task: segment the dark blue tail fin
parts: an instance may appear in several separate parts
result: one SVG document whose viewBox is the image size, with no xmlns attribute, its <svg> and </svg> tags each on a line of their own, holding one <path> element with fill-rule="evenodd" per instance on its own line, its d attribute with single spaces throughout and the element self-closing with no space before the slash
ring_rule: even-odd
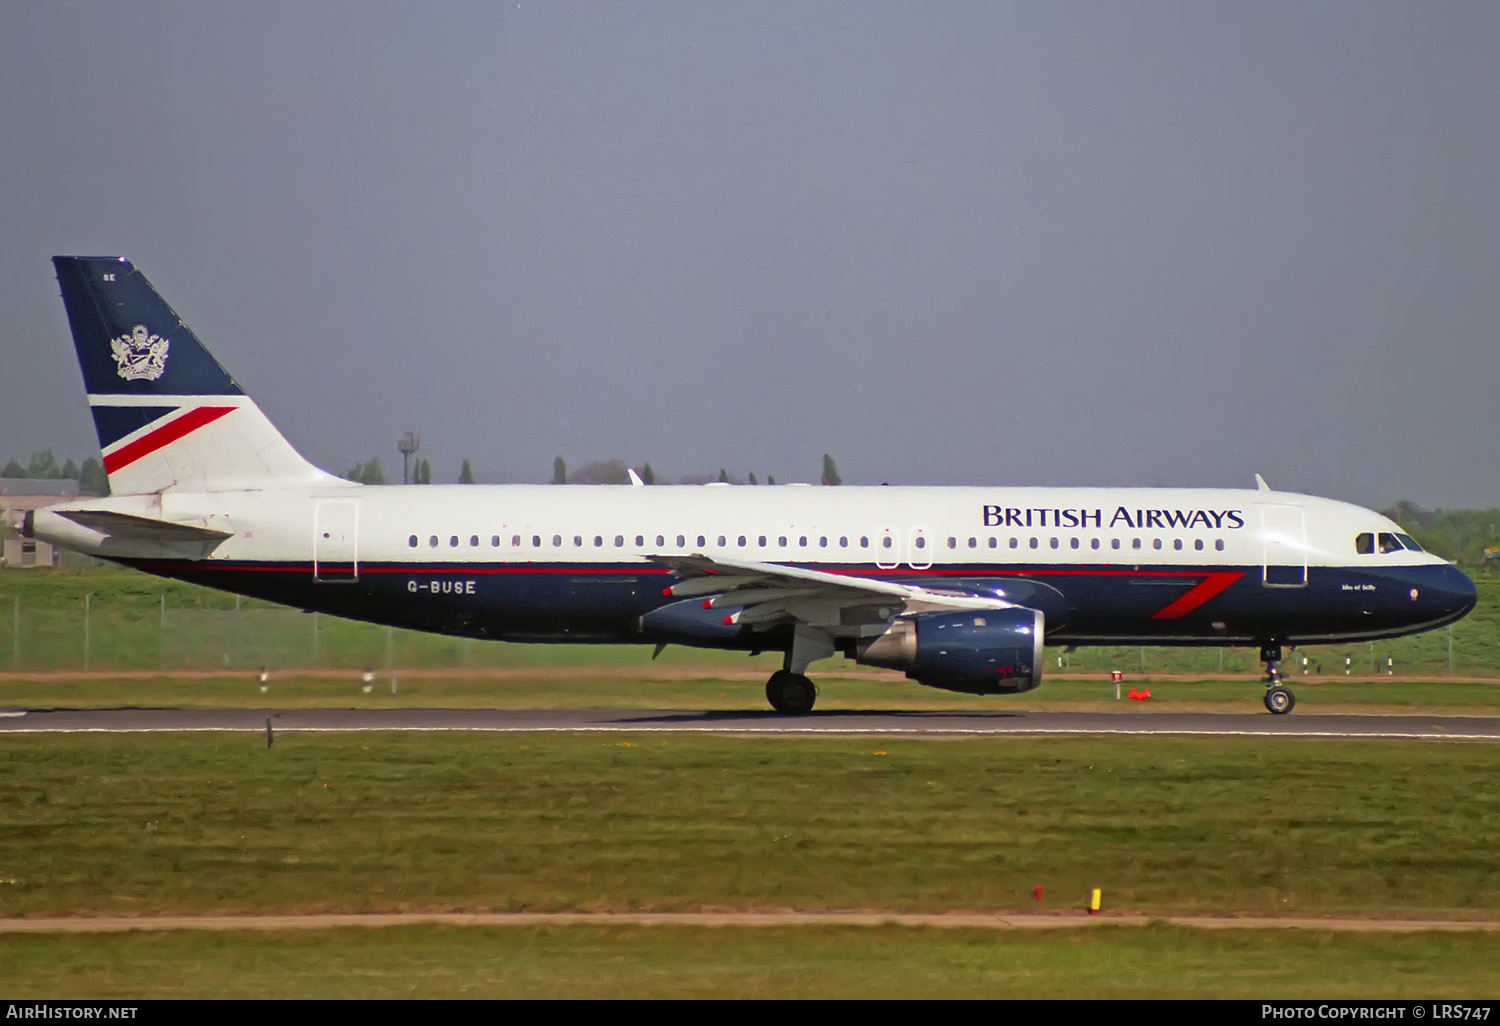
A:
<svg viewBox="0 0 1500 1026">
<path fill-rule="evenodd" d="M 169 489 L 207 490 L 335 481 L 299 456 L 142 274 L 125 258 L 58 256 L 53 259 L 112 490 L 116 494 L 145 494 Z"/>
</svg>

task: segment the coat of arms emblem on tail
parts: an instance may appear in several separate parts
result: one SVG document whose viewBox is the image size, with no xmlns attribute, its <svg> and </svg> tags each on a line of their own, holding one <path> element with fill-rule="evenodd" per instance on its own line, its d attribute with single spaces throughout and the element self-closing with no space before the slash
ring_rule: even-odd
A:
<svg viewBox="0 0 1500 1026">
<path fill-rule="evenodd" d="M 136 380 L 156 381 L 164 373 L 170 340 L 149 333 L 145 326 L 136 325 L 130 334 L 111 339 L 112 352 L 118 365 L 118 375 L 127 381 Z"/>
</svg>

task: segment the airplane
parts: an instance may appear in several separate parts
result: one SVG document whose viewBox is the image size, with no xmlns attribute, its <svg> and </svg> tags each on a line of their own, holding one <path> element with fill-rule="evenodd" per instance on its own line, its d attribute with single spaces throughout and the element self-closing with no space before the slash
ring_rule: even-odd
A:
<svg viewBox="0 0 1500 1026">
<path fill-rule="evenodd" d="M 693 486 L 370 486 L 320 471 L 296 451 L 138 270 L 124 257 L 53 257 L 112 493 L 26 513 L 23 534 L 151 573 L 337 616 L 462 637 L 529 642 L 670 644 L 785 654 L 765 688 L 770 707 L 789 716 L 810 713 L 818 691 L 806 673 L 812 662 L 841 653 L 857 663 L 898 670 L 920 685 L 978 695 L 1028 693 L 1041 683 L 1044 645 L 1256 646 L 1265 667 L 1265 707 L 1286 714 L 1296 703 L 1278 668 L 1286 646 L 1384 639 L 1450 625 L 1472 610 L 1478 598 L 1473 580 L 1375 512 L 1331 499 L 1271 490 L 1258 475 L 1256 489 L 1157 488 Z"/>
</svg>

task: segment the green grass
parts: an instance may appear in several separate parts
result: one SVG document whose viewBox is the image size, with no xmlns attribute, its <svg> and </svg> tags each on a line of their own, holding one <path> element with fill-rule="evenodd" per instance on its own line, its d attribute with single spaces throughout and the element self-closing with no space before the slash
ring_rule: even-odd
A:
<svg viewBox="0 0 1500 1026">
<path fill-rule="evenodd" d="M 345 667 L 647 667 L 651 650 L 644 646 L 519 645 L 439 637 L 300 612 L 114 567 L 0 571 L 0 671 L 78 669 L 159 670 Z M 1304 654 L 1326 674 L 1342 673 L 1346 656 L 1355 676 L 1383 676 L 1389 658 L 1398 674 L 1500 677 L 1500 575 L 1479 574 L 1480 603 L 1475 612 L 1452 628 L 1451 670 L 1448 630 L 1388 641 L 1340 646 L 1315 646 L 1290 654 L 1285 669 L 1295 673 Z M 1192 649 L 1121 647 L 1048 652 L 1048 670 L 1056 670 L 1059 656 L 1070 670 L 1102 673 L 1119 668 L 1133 675 L 1227 672 L 1258 676 L 1256 649 Z M 744 655 L 672 648 L 663 657 L 667 665 L 736 668 L 746 666 Z"/>
<path fill-rule="evenodd" d="M 281 735 L 269 751 L 260 735 L 6 736 L 0 743 L 0 915 L 309 911 L 801 908 L 980 911 L 1030 909 L 1032 887 L 1043 884 L 1049 907 L 1080 908 L 1091 888 L 1102 888 L 1107 909 L 1124 911 L 1483 918 L 1500 915 L 1493 860 L 1500 843 L 1500 747 L 1475 744 L 1194 739 L 789 740 L 645 736 Z"/>
<path fill-rule="evenodd" d="M 1500 989 L 1500 937 L 1492 934 L 1349 935 L 1303 931 L 1208 932 L 1159 925 L 1016 933 L 943 929 L 803 927 L 788 929 L 570 927 L 485 929 L 412 927 L 263 934 L 160 933 L 0 937 L 9 999 L 292 998 L 1007 998 L 1231 998 L 1256 1000 L 1489 999 Z"/>
</svg>

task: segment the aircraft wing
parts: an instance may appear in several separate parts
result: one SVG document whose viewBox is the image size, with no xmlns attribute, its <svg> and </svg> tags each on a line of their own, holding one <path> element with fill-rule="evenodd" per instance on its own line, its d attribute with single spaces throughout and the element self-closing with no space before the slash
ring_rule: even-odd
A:
<svg viewBox="0 0 1500 1026">
<path fill-rule="evenodd" d="M 1000 599 L 930 590 L 914 585 L 760 562 L 691 555 L 652 555 L 650 559 L 675 571 L 683 579 L 666 588 L 663 594 L 679 598 L 705 596 L 705 608 L 737 609 L 733 622 L 761 629 L 780 623 L 793 623 L 844 633 L 837 628 L 857 629 L 860 624 L 882 624 L 901 613 L 922 611 L 1013 608 L 1014 604 Z"/>
</svg>

